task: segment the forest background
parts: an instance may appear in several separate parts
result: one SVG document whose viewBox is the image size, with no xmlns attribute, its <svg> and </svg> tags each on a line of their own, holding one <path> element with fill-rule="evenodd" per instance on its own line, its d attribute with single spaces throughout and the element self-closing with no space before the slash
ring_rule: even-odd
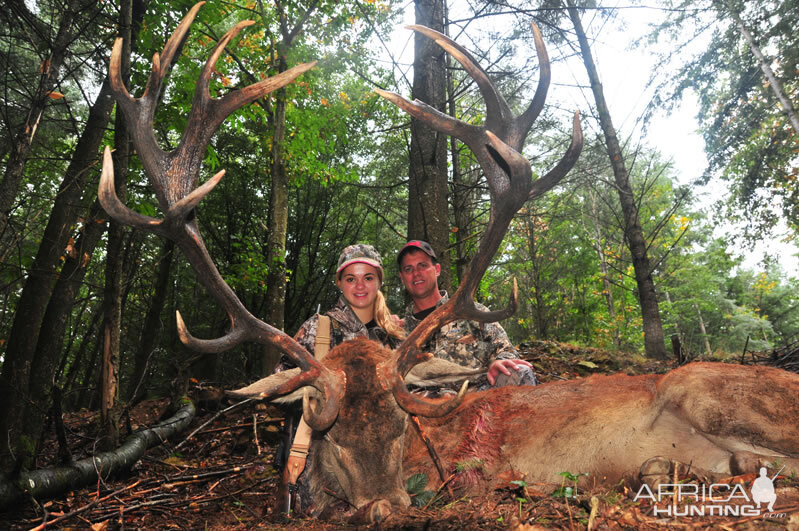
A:
<svg viewBox="0 0 799 531">
<path fill-rule="evenodd" d="M 446 288 L 456 288 L 488 216 L 487 192 L 474 157 L 458 142 L 414 130 L 407 116 L 375 94 L 374 87 L 416 96 L 467 122 L 482 123 L 485 108 L 475 86 L 456 63 L 433 51 L 440 68 L 424 66 L 410 32 L 395 29 L 404 20 L 437 25 L 475 55 L 515 110 L 531 100 L 539 73 L 529 23 L 539 24 L 549 51 L 554 79 L 549 99 L 524 148 L 536 174 L 545 173 L 568 147 L 572 111 L 581 111 L 586 144 L 576 166 L 555 190 L 529 204 L 518 214 L 476 297 L 491 308 L 506 304 L 514 276 L 519 284 L 519 311 L 503 324 L 514 341 L 553 340 L 664 357 L 678 339 L 685 357 L 739 355 L 795 342 L 799 333 L 799 281 L 796 270 L 783 270 L 786 248 L 773 246 L 753 261 L 751 247 L 778 234 L 789 246 L 799 233 L 798 128 L 796 119 L 799 3 L 718 1 L 567 5 L 559 1 L 403 1 L 209 1 L 201 11 L 170 77 L 155 119 L 155 134 L 164 149 L 174 149 L 185 124 L 197 76 L 217 39 L 240 20 L 255 20 L 228 48 L 214 71 L 212 94 L 221 95 L 302 62 L 320 60 L 318 65 L 291 85 L 240 110 L 221 126 L 206 154 L 204 176 L 225 168 L 226 177 L 196 212 L 209 250 L 225 279 L 254 314 L 292 334 L 314 311 L 332 306 L 338 295 L 333 276 L 340 249 L 354 242 L 373 243 L 384 256 L 388 305 L 401 314 L 405 303 L 393 256 L 409 236 L 429 239 L 441 250 Z M 228 327 L 228 317 L 199 286 L 190 267 L 168 241 L 111 223 L 96 200 L 102 147 L 114 146 L 119 195 L 136 211 L 157 217 L 158 205 L 115 112 L 106 75 L 113 38 L 126 35 L 130 93 L 141 95 L 154 57 L 191 5 L 191 1 L 10 1 L 0 16 L 3 126 L 0 137 L 0 433 L 23 426 L 28 441 L 36 441 L 53 402 L 68 408 L 101 408 L 108 379 L 113 379 L 112 407 L 183 389 L 189 378 L 228 387 L 271 371 L 276 354 L 252 343 L 221 355 L 201 356 L 187 350 L 176 337 L 175 312 L 179 310 L 195 336 L 216 338 Z M 626 32 L 644 37 L 628 44 L 653 56 L 650 82 L 614 128 L 598 79 L 612 88 L 606 37 Z M 679 171 L 666 146 L 653 145 L 646 135 L 654 117 L 678 109 L 683 97 L 696 99 L 707 164 L 689 176 Z M 427 98 L 415 77 L 423 72 L 441 82 L 438 102 Z M 623 26 L 628 14 L 645 8 L 658 23 L 646 28 Z M 417 157 L 427 146 L 439 150 L 435 168 Z M 420 211 L 413 206 L 432 197 L 443 200 Z M 645 302 L 648 281 L 655 299 Z M 14 465 L 0 453 L 1 468 Z M 620 156 L 612 156 L 615 135 Z"/>
</svg>

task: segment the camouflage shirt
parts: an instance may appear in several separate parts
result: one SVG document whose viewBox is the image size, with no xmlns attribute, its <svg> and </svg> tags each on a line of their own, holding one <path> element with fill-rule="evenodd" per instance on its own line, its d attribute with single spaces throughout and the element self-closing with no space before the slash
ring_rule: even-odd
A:
<svg viewBox="0 0 799 531">
<path fill-rule="evenodd" d="M 377 341 L 390 348 L 396 348 L 402 341 L 391 336 L 380 326 L 374 326 L 368 327 L 360 321 L 344 297 L 340 296 L 334 307 L 325 314 L 331 319 L 331 349 L 343 342 L 359 337 L 365 337 Z M 313 354 L 315 349 L 319 315 L 315 314 L 303 323 L 293 338 L 307 350 Z M 275 373 L 297 366 L 288 357 L 284 355 L 277 367 Z"/>
<path fill-rule="evenodd" d="M 486 368 L 494 361 L 500 359 L 519 359 L 518 354 L 501 325 L 497 323 L 481 323 L 476 321 L 460 320 L 445 325 L 435 333 L 424 347 L 436 356 L 471 368 Z M 421 322 L 413 316 L 414 305 L 412 301 L 407 307 L 404 319 L 406 333 L 409 333 Z M 437 302 L 436 307 L 443 305 L 448 299 L 447 292 L 441 290 L 442 298 Z M 484 311 L 489 310 L 484 306 L 476 302 L 477 309 Z"/>
</svg>

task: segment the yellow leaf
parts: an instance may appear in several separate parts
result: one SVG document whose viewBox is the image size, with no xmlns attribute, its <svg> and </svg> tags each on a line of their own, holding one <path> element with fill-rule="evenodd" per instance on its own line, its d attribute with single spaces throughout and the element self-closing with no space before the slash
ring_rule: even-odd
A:
<svg viewBox="0 0 799 531">
<path fill-rule="evenodd" d="M 165 459 L 164 458 L 164 462 L 170 465 L 177 466 L 187 466 L 186 462 L 182 459 L 176 456 L 171 456 Z"/>
</svg>

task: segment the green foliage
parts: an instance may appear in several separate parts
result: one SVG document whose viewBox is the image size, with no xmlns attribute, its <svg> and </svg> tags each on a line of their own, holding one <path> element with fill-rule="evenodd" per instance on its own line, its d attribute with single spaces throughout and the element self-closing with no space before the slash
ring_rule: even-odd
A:
<svg viewBox="0 0 799 531">
<path fill-rule="evenodd" d="M 795 29 L 797 22 L 796 2 L 670 2 L 662 24 L 657 27 L 650 38 L 673 49 L 698 42 L 698 52 L 673 55 L 670 60 L 678 58 L 677 73 L 662 83 L 660 97 L 662 105 L 673 105 L 688 89 L 699 95 L 700 111 L 699 117 L 710 165 L 703 181 L 716 177 L 728 182 L 732 193 L 723 200 L 724 217 L 741 222 L 745 228 L 745 236 L 750 242 L 759 239 L 763 232 L 773 229 L 778 220 L 784 220 L 795 234 L 799 229 L 799 182 L 797 178 L 796 155 L 799 144 L 799 135 L 790 125 L 770 83 L 766 80 L 751 47 L 733 18 L 738 15 L 765 55 L 793 107 L 797 108 L 798 38 Z"/>
<path fill-rule="evenodd" d="M 428 480 L 427 474 L 418 473 L 409 477 L 406 482 L 405 488 L 411 499 L 412 506 L 417 507 L 425 507 L 432 499 L 435 494 L 433 491 L 425 490 Z"/>
<path fill-rule="evenodd" d="M 285 330 L 291 333 L 316 309 L 330 307 L 338 296 L 333 274 L 341 248 L 358 241 L 374 244 L 383 255 L 386 273 L 384 289 L 391 309 L 400 314 L 404 305 L 394 254 L 403 242 L 407 216 L 408 116 L 373 93 L 373 85 L 407 93 L 400 74 L 384 68 L 375 34 L 387 35 L 398 2 L 338 2 L 320 1 L 291 46 L 283 47 L 277 7 L 269 2 L 209 3 L 201 10 L 169 79 L 155 116 L 155 135 L 163 150 L 174 149 L 185 126 L 199 73 L 217 39 L 239 20 L 254 19 L 224 51 L 212 76 L 211 94 L 217 97 L 299 63 L 319 59 L 317 66 L 285 89 L 286 127 L 284 142 L 274 147 L 276 92 L 238 111 L 220 126 L 205 155 L 200 182 L 224 168 L 227 176 L 197 207 L 196 215 L 207 247 L 222 275 L 254 315 L 266 315 L 266 276 L 278 266 L 286 270 Z M 615 192 L 603 184 L 612 179 L 603 146 L 588 142 L 577 167 L 563 184 L 519 213 L 477 292 L 477 299 L 494 309 L 506 306 L 514 276 L 519 283 L 519 311 L 503 325 L 517 343 L 532 337 L 614 349 L 640 350 L 642 323 Z M 631 175 L 651 253 L 667 336 L 677 334 L 691 357 L 704 353 L 706 338 L 714 355 L 775 347 L 799 335 L 799 281 L 772 262 L 756 272 L 744 270 L 714 235 L 712 221 L 696 210 L 656 152 L 637 151 Z M 746 50 L 726 27 L 718 36 L 718 53 L 711 50 L 678 78 L 681 90 L 693 85 L 702 90 L 706 137 L 716 150 L 713 173 L 739 183 L 732 198 L 747 198 L 755 208 L 766 200 L 777 210 L 762 220 L 787 219 L 796 202 L 794 142 Z M 107 68 L 107 57 L 114 34 L 114 6 L 102 4 L 103 13 L 75 42 L 60 89 L 67 97 L 52 101 L 43 115 L 0 254 L 0 351 L 7 335 L 21 288 L 35 256 L 69 158 L 86 123 L 88 106 Z M 174 315 L 179 310 L 194 336 L 219 338 L 229 325 L 227 316 L 201 287 L 181 253 L 174 260 L 159 331 L 144 330 L 144 319 L 154 297 L 153 273 L 162 261 L 162 241 L 135 232 L 126 242 L 121 382 L 132 388 L 133 354 L 144 334 L 158 334 L 149 364 L 146 383 L 156 391 L 167 392 L 186 374 L 223 384 L 245 380 L 261 347 L 250 343 L 222 356 L 193 360 L 177 338 Z M 101 339 L 98 329 L 103 297 L 105 240 L 86 260 L 87 272 L 71 314 L 58 380 L 66 392 L 64 404 L 88 406 Z M 473 254 L 489 214 L 486 190 L 473 154 L 456 142 L 458 181 L 451 183 L 453 256 L 466 263 Z M 498 86 L 517 112 L 529 102 L 538 70 L 526 39 L 527 17 L 508 40 L 486 31 L 467 46 L 482 47 Z M 10 75 L 4 78 L 5 131 L 17 126 L 42 60 L 20 28 L 4 21 L 2 58 Z M 132 61 L 131 94 L 142 95 L 153 59 L 191 3 L 150 2 Z M 270 262 L 267 246 L 273 159 L 278 146 L 289 181 L 288 230 L 285 256 Z M 561 154 L 570 132 L 557 129 L 567 123 L 546 107 L 525 148 L 537 176 L 546 173 Z M 788 7 L 776 6 L 773 29 L 755 16 L 766 3 L 746 11 L 778 55 L 788 90 L 796 90 L 790 76 L 799 60 Z M 458 69 L 452 69 L 456 116 L 476 125 L 485 121 L 485 106 L 473 83 Z M 127 206 L 154 218 L 163 214 L 137 160 L 133 160 L 127 185 Z M 65 261 L 89 223 L 104 223 L 89 217 L 99 169 L 92 164 L 80 219 L 72 228 Z M 418 477 L 408 488 L 415 502 L 424 506 L 432 496 Z M 283 2 L 286 20 L 295 21 L 311 2 Z M 458 463 L 459 471 L 482 467 L 480 460 Z M 54 20 L 63 7 L 47 3 Z M 556 17 L 555 9 L 541 16 Z"/>
<path fill-rule="evenodd" d="M 577 498 L 577 485 L 580 477 L 589 475 L 586 473 L 582 473 L 574 474 L 568 471 L 564 471 L 558 474 L 563 477 L 561 486 L 550 494 L 555 497 L 573 498 Z M 566 485 L 566 481 L 572 482 L 572 485 Z"/>
<path fill-rule="evenodd" d="M 471 470 L 482 470 L 484 466 L 484 461 L 479 458 L 472 458 L 465 460 L 456 462 L 456 469 L 458 473 Z"/>
</svg>

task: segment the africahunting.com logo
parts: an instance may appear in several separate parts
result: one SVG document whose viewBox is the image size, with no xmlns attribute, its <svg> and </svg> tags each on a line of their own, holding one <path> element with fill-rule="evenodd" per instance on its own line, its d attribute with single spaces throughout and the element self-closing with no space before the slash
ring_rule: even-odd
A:
<svg viewBox="0 0 799 531">
<path fill-rule="evenodd" d="M 653 515 L 657 517 L 724 516 L 766 516 L 761 506 L 764 505 L 768 513 L 773 513 L 776 495 L 773 483 L 779 472 L 772 477 L 768 477 L 766 467 L 761 467 L 759 476 L 754 480 L 749 494 L 742 484 L 731 484 L 716 483 L 709 485 L 702 484 L 680 483 L 671 484 L 665 483 L 658 485 L 655 491 L 645 484 L 641 486 L 633 501 L 650 500 L 653 505 Z"/>
</svg>

